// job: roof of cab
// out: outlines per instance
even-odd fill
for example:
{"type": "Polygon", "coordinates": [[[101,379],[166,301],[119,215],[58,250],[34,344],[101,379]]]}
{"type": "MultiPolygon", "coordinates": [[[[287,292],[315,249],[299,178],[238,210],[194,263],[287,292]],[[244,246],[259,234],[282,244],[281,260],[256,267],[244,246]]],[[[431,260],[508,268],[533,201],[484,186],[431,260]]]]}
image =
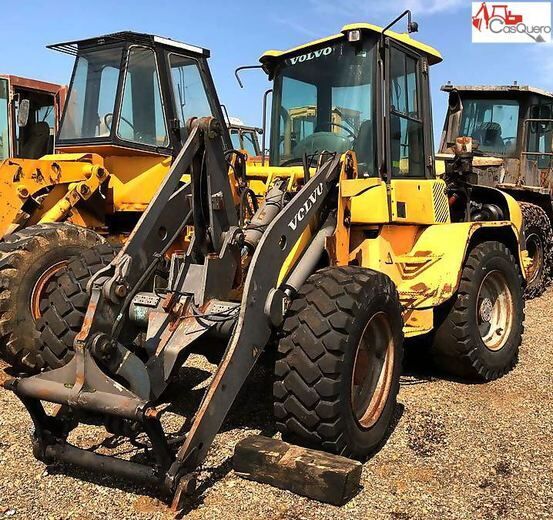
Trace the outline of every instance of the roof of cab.
{"type": "MultiPolygon", "coordinates": [[[[276,59],[287,56],[303,49],[311,48],[311,47],[328,42],[330,43],[343,38],[350,30],[363,30],[381,34],[384,28],[382,27],[367,23],[355,23],[346,25],[342,28],[340,33],[310,42],[285,51],[271,50],[267,51],[260,57],[260,61],[263,63],[272,59],[276,59]]],[[[437,50],[430,46],[420,42],[410,37],[409,33],[398,33],[387,29],[386,35],[410,47],[418,50],[426,55],[431,65],[439,63],[443,60],[441,53],[437,50]]]]}
{"type": "Polygon", "coordinates": [[[484,92],[489,93],[535,94],[544,97],[553,98],[553,93],[543,90],[543,89],[527,85],[520,85],[516,84],[510,85],[454,85],[450,83],[442,86],[441,90],[445,92],[451,92],[453,89],[461,92],[476,92],[480,93],[484,92]]]}
{"type": "Polygon", "coordinates": [[[152,45],[157,44],[162,45],[183,51],[207,57],[210,55],[209,50],[182,42],[152,34],[129,31],[122,31],[99,36],[47,45],[47,48],[75,56],[79,54],[79,49],[87,47],[114,43],[125,42],[133,43],[139,45],[152,45]]]}

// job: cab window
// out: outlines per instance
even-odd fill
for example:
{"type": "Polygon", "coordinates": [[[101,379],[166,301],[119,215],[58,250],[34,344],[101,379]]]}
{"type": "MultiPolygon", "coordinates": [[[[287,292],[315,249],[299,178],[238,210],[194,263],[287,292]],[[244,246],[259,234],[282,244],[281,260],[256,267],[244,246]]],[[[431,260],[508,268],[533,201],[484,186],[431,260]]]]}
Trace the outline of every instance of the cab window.
{"type": "Polygon", "coordinates": [[[133,47],[130,51],[123,95],[122,106],[118,126],[118,135],[121,139],[151,146],[166,147],[169,143],[167,128],[161,95],[159,76],[154,52],[150,49],[139,47],[133,47]]]}
{"type": "Polygon", "coordinates": [[[418,63],[417,59],[392,46],[390,53],[390,91],[389,95],[390,113],[390,138],[392,175],[402,177],[425,177],[425,169],[424,135],[420,97],[420,88],[418,74],[418,63]]]}
{"type": "Polygon", "coordinates": [[[8,107],[9,100],[8,87],[8,81],[2,78],[0,81],[0,160],[3,160],[9,157],[9,130],[8,107]]]}
{"type": "Polygon", "coordinates": [[[255,138],[255,134],[252,132],[245,132],[242,134],[243,148],[250,156],[255,156],[259,153],[257,149],[255,138]]]}
{"type": "Polygon", "coordinates": [[[69,140],[105,137],[110,135],[115,106],[122,54],[123,50],[121,46],[110,48],[95,48],[82,51],[77,58],[71,86],[59,135],[60,140],[69,140]]]}
{"type": "Polygon", "coordinates": [[[478,149],[483,152],[501,155],[511,155],[515,153],[518,133],[519,111],[519,103],[515,100],[489,99],[477,99],[465,98],[463,102],[463,111],[460,126],[460,135],[470,137],[478,141],[478,149]]]}
{"type": "Polygon", "coordinates": [[[175,112],[179,121],[179,126],[181,130],[181,137],[186,135],[186,124],[189,119],[195,117],[205,117],[213,115],[202,79],[198,65],[196,61],[186,57],[171,53],[169,59],[175,107],[175,112]]]}
{"type": "Polygon", "coordinates": [[[237,128],[231,128],[230,130],[232,145],[235,150],[245,150],[250,157],[258,156],[258,152],[254,140],[253,133],[249,131],[243,131],[237,128]]]}
{"type": "Polygon", "coordinates": [[[551,168],[552,164],[553,124],[551,121],[553,114],[552,105],[548,103],[539,103],[530,107],[530,118],[538,120],[528,122],[527,152],[534,152],[526,157],[528,161],[536,162],[539,169],[551,168]],[[535,155],[538,153],[544,155],[535,155]]]}

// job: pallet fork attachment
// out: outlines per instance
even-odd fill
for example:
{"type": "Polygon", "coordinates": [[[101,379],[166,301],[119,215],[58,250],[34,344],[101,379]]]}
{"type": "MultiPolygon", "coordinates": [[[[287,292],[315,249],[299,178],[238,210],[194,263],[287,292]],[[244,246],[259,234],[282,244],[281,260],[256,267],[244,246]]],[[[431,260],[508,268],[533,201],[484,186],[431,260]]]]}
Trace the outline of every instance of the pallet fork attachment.
{"type": "Polygon", "coordinates": [[[289,273],[295,284],[311,275],[310,262],[300,260],[314,258],[313,248],[323,249],[316,232],[328,234],[329,223],[334,223],[330,195],[335,192],[342,165],[341,157],[335,154],[323,155],[316,173],[291,198],[283,183],[275,183],[266,198],[273,206],[270,221],[255,227],[239,226],[230,187],[219,122],[212,118],[202,118],[189,122],[189,137],[157,193],[122,250],[110,265],[96,274],[89,284],[90,302],[82,329],[75,340],[75,355],[71,362],[62,368],[27,378],[12,379],[4,385],[15,393],[30,412],[35,428],[33,441],[35,457],[48,462],[61,461],[159,486],[168,495],[174,497],[173,506],[178,509],[184,496],[194,488],[194,473],[202,463],[235,398],[273,333],[282,321],[289,296],[285,282],[279,285],[279,274],[294,246],[309,226],[313,237],[289,273]],[[209,339],[214,332],[228,336],[226,350],[180,448],[174,452],[160,422],[164,392],[190,353],[191,347],[209,350],[209,339]],[[82,417],[91,415],[102,420],[109,432],[131,436],[130,432],[146,433],[156,462],[149,465],[98,454],[72,445],[66,439],[82,417]],[[124,336],[133,325],[131,304],[145,299],[157,302],[149,317],[145,349],[149,357],[145,363],[125,343],[124,336]],[[194,227],[193,238],[187,253],[172,253],[166,289],[145,295],[140,292],[184,228],[192,222],[194,227]],[[41,401],[60,403],[62,412],[47,416],[41,401]],[[242,295],[240,304],[228,297],[242,275],[238,285],[242,295]],[[183,185],[182,176],[190,172],[191,182],[183,185]]]}

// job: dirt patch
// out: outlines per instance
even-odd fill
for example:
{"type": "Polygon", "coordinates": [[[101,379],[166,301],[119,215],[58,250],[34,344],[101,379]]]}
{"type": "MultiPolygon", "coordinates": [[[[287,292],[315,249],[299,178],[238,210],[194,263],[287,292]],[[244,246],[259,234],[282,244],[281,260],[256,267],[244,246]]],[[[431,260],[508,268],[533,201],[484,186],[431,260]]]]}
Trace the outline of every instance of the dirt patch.
{"type": "Polygon", "coordinates": [[[422,457],[431,457],[436,451],[446,444],[446,435],[444,422],[435,414],[430,412],[416,412],[413,416],[407,426],[408,442],[410,448],[418,455],[422,457]]]}
{"type": "MultiPolygon", "coordinates": [[[[491,520],[550,519],[553,500],[553,403],[547,389],[553,387],[553,338],[550,333],[553,295],[551,289],[543,297],[528,304],[525,336],[518,366],[504,378],[484,385],[469,385],[441,379],[434,373],[403,378],[399,396],[400,408],[397,424],[383,448],[363,465],[362,491],[351,501],[341,508],[318,503],[269,486],[242,480],[235,475],[230,462],[234,445],[245,436],[255,433],[275,435],[271,411],[271,374],[261,370],[255,372],[233,408],[215,442],[201,471],[197,493],[189,499],[181,516],[192,519],[237,519],[241,520],[278,519],[337,520],[356,519],[397,520],[474,519],[491,520]]],[[[32,519],[173,519],[173,515],[152,489],[131,485],[120,480],[60,466],[47,468],[33,457],[29,440],[31,423],[22,405],[11,393],[0,390],[0,518],[32,519]]],[[[200,399],[214,366],[197,357],[173,390],[175,415],[189,416],[200,399]]],[[[103,442],[104,436],[99,428],[84,426],[78,433],[78,441],[90,446],[103,442]]],[[[112,442],[118,450],[125,451],[127,446],[112,442]]]]}

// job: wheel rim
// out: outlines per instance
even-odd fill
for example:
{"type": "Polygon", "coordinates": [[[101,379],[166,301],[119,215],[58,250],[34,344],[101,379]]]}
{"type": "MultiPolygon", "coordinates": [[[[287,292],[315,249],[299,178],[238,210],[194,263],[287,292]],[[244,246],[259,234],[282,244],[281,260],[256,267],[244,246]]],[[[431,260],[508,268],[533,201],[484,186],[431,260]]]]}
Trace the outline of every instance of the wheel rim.
{"type": "Polygon", "coordinates": [[[486,274],[481,283],[479,291],[476,306],[477,320],[479,332],[484,345],[490,350],[497,351],[504,347],[510,334],[512,328],[514,308],[512,295],[504,275],[500,271],[494,270],[486,274]]]}
{"type": "Polygon", "coordinates": [[[68,261],[60,261],[49,268],[42,274],[35,284],[31,293],[30,308],[32,317],[36,322],[42,315],[40,308],[40,303],[42,299],[44,291],[52,277],[67,265],[68,261]]]}
{"type": "Polygon", "coordinates": [[[394,364],[394,341],[388,316],[384,312],[379,312],[372,317],[367,324],[358,345],[352,374],[351,387],[351,401],[353,413],[360,426],[366,429],[372,427],[380,417],[388,398],[392,383],[394,364]]]}
{"type": "Polygon", "coordinates": [[[531,233],[526,237],[526,248],[531,262],[527,269],[527,280],[528,285],[532,284],[538,277],[542,269],[544,255],[542,242],[537,233],[531,233]]]}

